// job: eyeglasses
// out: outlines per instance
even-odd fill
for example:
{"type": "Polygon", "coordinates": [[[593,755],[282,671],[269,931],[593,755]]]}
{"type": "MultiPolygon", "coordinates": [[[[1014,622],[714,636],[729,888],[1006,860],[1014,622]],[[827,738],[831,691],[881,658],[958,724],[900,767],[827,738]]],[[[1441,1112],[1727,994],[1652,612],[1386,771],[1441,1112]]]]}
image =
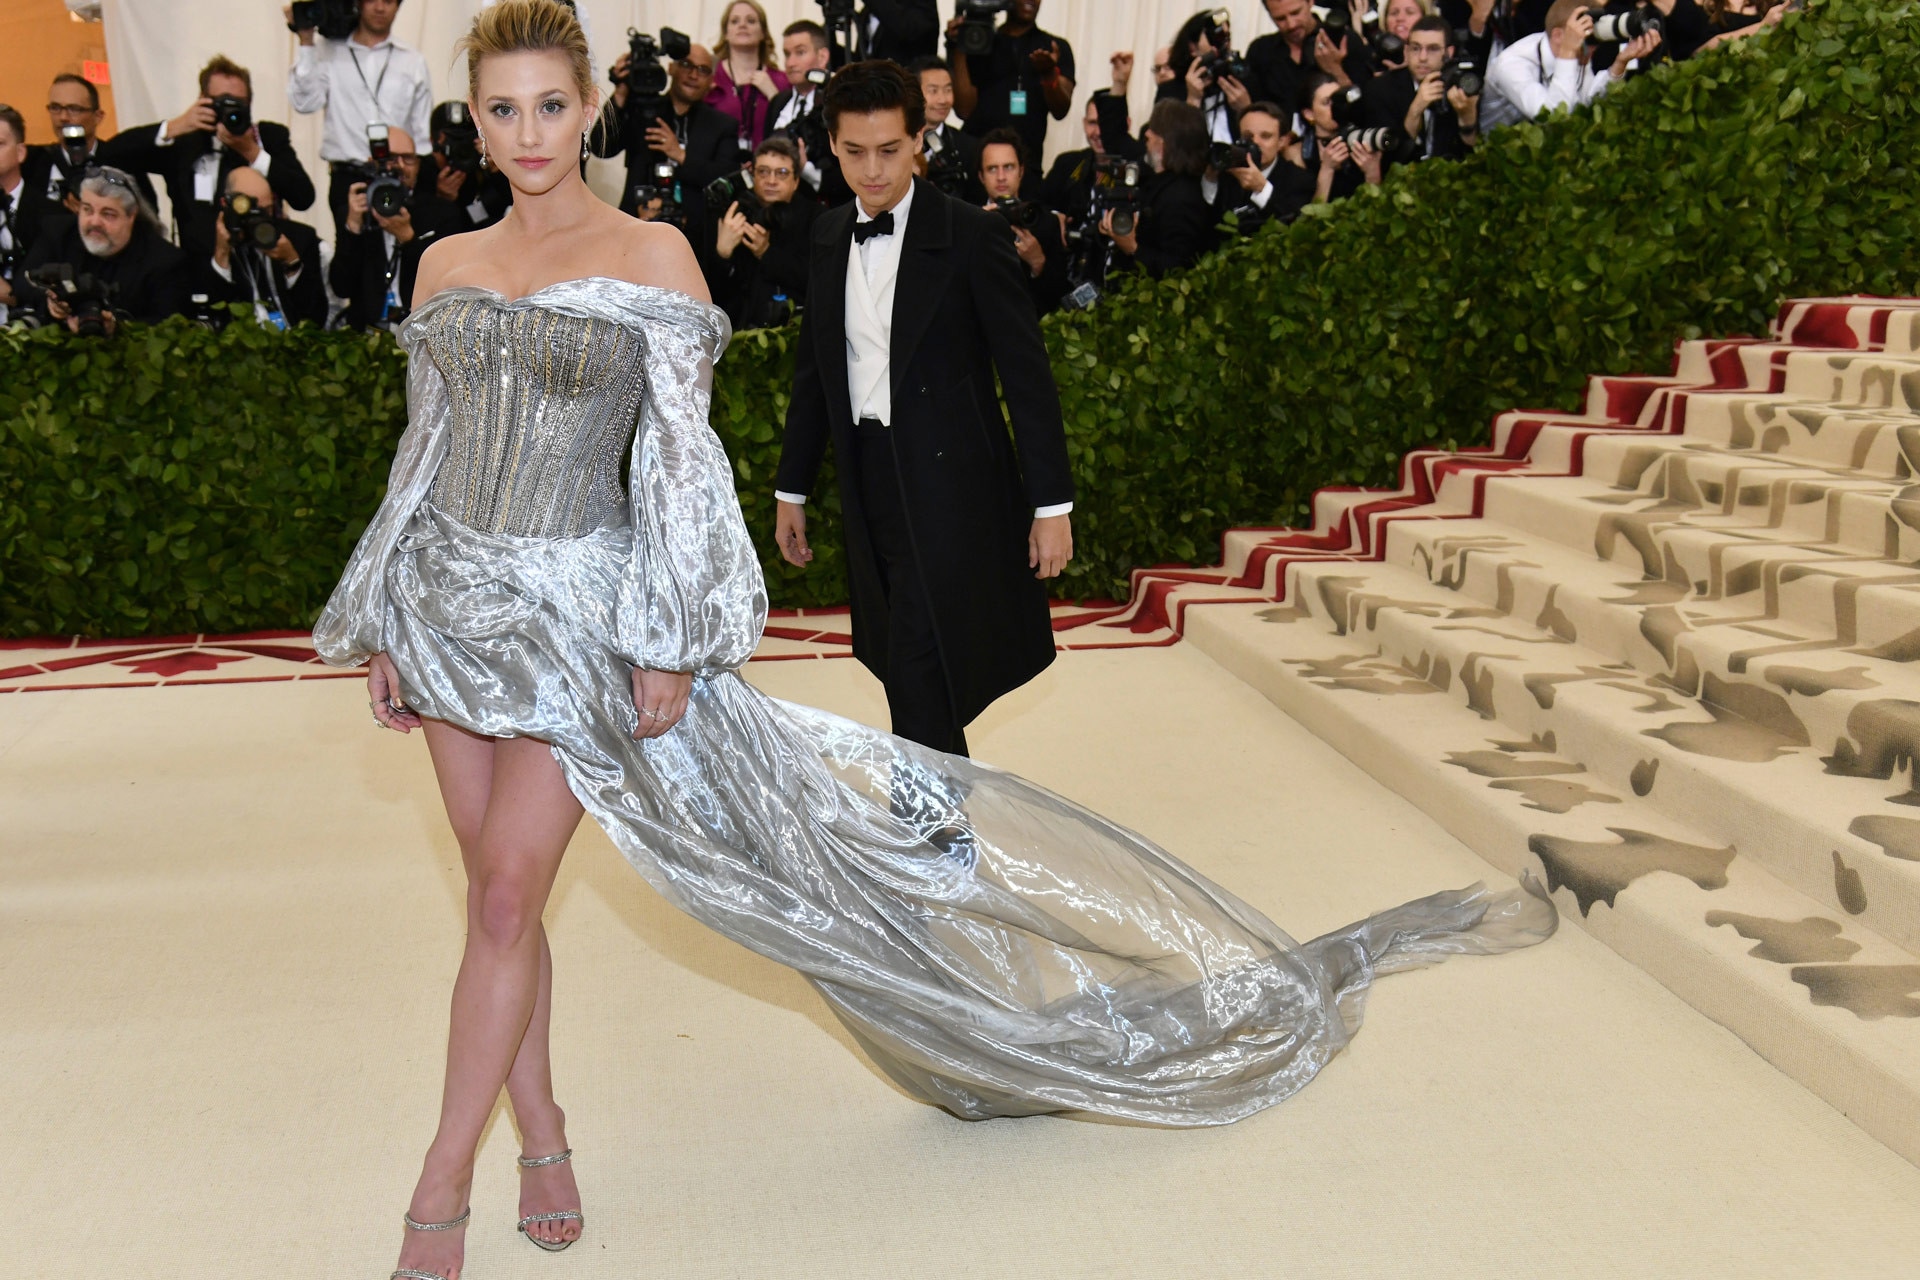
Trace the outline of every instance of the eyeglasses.
{"type": "Polygon", "coordinates": [[[753,173],[756,178],[781,179],[789,179],[793,177],[794,171],[788,167],[771,168],[763,166],[754,166],[753,173]]]}
{"type": "Polygon", "coordinates": [[[122,171],[114,168],[90,164],[83,172],[83,181],[116,188],[131,194],[138,194],[131,178],[122,171]]]}
{"type": "Polygon", "coordinates": [[[97,110],[89,106],[49,103],[46,108],[50,116],[61,117],[82,117],[97,114],[97,110]]]}

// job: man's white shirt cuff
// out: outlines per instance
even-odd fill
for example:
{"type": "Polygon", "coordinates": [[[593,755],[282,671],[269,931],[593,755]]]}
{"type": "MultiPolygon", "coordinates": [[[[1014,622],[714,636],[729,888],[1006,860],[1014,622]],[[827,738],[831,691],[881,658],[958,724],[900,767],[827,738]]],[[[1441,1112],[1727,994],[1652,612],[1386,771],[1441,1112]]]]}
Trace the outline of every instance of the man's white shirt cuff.
{"type": "Polygon", "coordinates": [[[1034,519],[1049,518],[1069,514],[1073,507],[1073,502],[1068,502],[1035,508],[1034,519]]]}
{"type": "Polygon", "coordinates": [[[776,499],[796,505],[805,505],[808,498],[804,495],[799,495],[776,490],[775,495],[776,499]]]}

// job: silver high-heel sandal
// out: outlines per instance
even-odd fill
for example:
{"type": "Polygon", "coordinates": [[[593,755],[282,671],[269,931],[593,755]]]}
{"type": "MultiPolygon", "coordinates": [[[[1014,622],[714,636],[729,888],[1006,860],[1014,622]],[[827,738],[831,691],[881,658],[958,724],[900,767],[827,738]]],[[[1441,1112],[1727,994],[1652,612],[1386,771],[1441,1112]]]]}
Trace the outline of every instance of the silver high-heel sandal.
{"type": "MultiPolygon", "coordinates": [[[[555,1243],[542,1240],[527,1231],[529,1224],[572,1220],[578,1222],[584,1230],[584,1218],[580,1211],[564,1210],[529,1215],[520,1219],[516,1229],[527,1236],[530,1241],[545,1251],[554,1252],[563,1251],[576,1240],[566,1240],[555,1243]]],[[[566,1162],[570,1159],[572,1153],[570,1148],[556,1154],[538,1158],[516,1157],[518,1163],[521,1168],[536,1168],[566,1162]]]]}
{"type": "MultiPolygon", "coordinates": [[[[410,1213],[402,1213],[408,1229],[424,1232],[449,1230],[463,1225],[470,1216],[470,1206],[455,1219],[441,1223],[420,1223],[411,1218],[410,1213]]],[[[447,1280],[441,1274],[410,1268],[402,1268],[391,1272],[390,1280],[447,1280]]]]}

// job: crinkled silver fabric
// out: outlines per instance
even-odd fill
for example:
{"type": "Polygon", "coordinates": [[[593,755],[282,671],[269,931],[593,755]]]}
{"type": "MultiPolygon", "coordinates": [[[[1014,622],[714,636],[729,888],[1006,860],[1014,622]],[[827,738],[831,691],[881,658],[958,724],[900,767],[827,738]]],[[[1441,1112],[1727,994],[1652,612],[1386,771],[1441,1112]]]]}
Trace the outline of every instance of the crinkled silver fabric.
{"type": "MultiPolygon", "coordinates": [[[[722,448],[708,425],[711,369],[730,337],[722,314],[681,294],[598,278],[557,285],[516,301],[471,288],[437,294],[405,326],[412,414],[384,500],[314,633],[326,660],[346,666],[387,651],[412,706],[475,732],[548,740],[572,790],[637,870],[673,904],[743,945],[805,973],[886,1073],[909,1093],[969,1118],[1063,1111],[1173,1126],[1227,1123],[1282,1100],[1304,1085],[1358,1029],[1363,996],[1376,975],[1458,954],[1505,951],[1549,937],[1558,917],[1536,886],[1496,894],[1479,886],[1410,902],[1304,944],[1143,838],[1020,778],[760,693],[736,673],[757,645],[766,610],[763,586],[722,448]],[[595,429],[578,411],[584,399],[637,427],[627,459],[628,520],[564,538],[477,527],[428,498],[451,443],[506,429],[509,454],[538,469],[539,422],[578,420],[571,439],[595,429]],[[697,672],[686,718],[663,738],[637,743],[628,664],[697,672]],[[632,350],[644,383],[636,402],[513,347],[515,334],[583,344],[573,367],[609,370],[612,353],[632,350]],[[456,390],[482,376],[510,389],[528,449],[517,449],[511,424],[456,390]],[[594,323],[546,326],[540,312],[594,323]]],[[[606,467],[606,451],[589,447],[570,466],[606,467]]],[[[619,477],[581,474],[572,487],[585,492],[619,477]]]]}

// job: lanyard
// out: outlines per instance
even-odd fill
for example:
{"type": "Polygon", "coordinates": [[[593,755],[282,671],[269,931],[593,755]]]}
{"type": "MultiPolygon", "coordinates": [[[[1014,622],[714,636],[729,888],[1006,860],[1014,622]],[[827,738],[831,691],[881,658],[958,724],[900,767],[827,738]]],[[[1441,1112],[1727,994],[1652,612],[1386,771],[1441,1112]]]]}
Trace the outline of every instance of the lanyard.
{"type": "Polygon", "coordinates": [[[379,95],[391,63],[394,48],[390,42],[387,46],[387,56],[383,63],[382,68],[375,82],[369,85],[353,42],[349,40],[347,47],[351,58],[364,87],[366,87],[373,101],[376,117],[382,113],[379,95]]]}

